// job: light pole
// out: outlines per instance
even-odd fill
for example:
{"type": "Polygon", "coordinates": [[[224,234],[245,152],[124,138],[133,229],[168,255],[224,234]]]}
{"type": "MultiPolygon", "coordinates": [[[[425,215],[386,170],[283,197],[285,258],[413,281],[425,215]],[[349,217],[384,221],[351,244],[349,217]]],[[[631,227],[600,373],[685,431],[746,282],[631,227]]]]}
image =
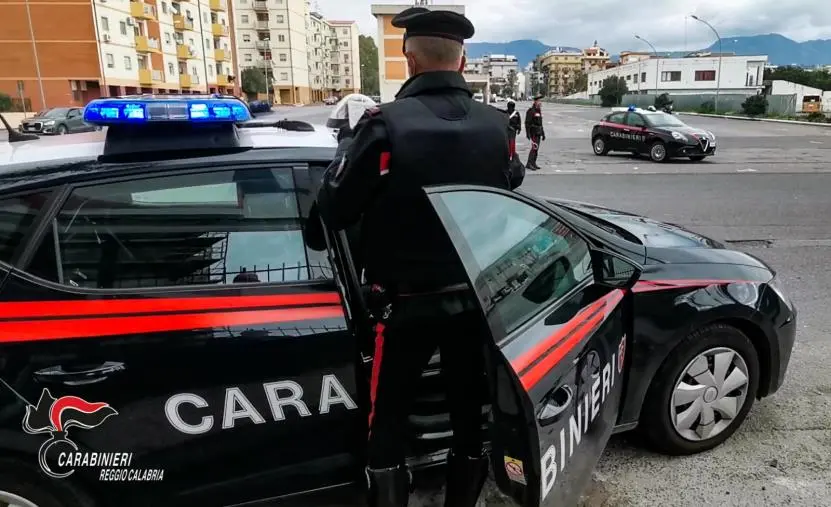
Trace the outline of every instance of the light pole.
{"type": "Polygon", "coordinates": [[[717,84],[714,107],[715,113],[718,113],[718,109],[720,85],[722,58],[723,51],[722,50],[722,40],[719,34],[713,26],[708,22],[700,18],[693,14],[689,15],[693,19],[703,23],[711,29],[717,37],[719,45],[719,55],[717,77],[717,84]]]}
{"type": "Polygon", "coordinates": [[[659,58],[660,58],[656,49],[650,42],[635,33],[634,37],[639,40],[646,43],[652,49],[656,59],[656,65],[655,88],[655,94],[657,99],[658,94],[659,82],[659,58]]]}

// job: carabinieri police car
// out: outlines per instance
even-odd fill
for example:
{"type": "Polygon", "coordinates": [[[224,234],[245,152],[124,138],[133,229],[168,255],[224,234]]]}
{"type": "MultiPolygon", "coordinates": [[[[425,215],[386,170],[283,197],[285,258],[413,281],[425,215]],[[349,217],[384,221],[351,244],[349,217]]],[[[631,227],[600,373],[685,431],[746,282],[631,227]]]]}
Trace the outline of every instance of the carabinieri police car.
{"type": "MultiPolygon", "coordinates": [[[[104,131],[40,140],[13,131],[0,153],[0,503],[43,507],[272,505],[326,505],[321,493],[343,498],[352,483],[362,489],[372,351],[359,266],[350,234],[327,231],[314,212],[315,191],[336,150],[328,130],[300,122],[252,122],[246,105],[236,99],[209,95],[97,99],[85,107],[84,118],[104,131]]],[[[489,426],[493,471],[499,488],[522,505],[574,505],[612,432],[641,428],[651,446],[668,454],[690,454],[714,448],[736,431],[756,399],[773,394],[783,383],[795,336],[796,310],[777,284],[774,271],[760,260],[679,227],[594,206],[481,187],[452,186],[424,189],[455,245],[491,331],[485,338],[489,373],[481,386],[492,394],[492,404],[483,407],[483,423],[489,426]]],[[[408,427],[410,464],[417,471],[443,463],[451,434],[436,356],[424,373],[408,427]]]]}
{"type": "Polygon", "coordinates": [[[611,151],[630,152],[634,154],[647,154],[654,162],[662,162],[671,158],[686,157],[693,161],[700,161],[716,153],[716,138],[712,132],[689,126],[680,120],[677,116],[658,111],[651,111],[630,106],[626,108],[615,108],[592,128],[591,140],[594,153],[600,156],[606,155],[611,151]]]}

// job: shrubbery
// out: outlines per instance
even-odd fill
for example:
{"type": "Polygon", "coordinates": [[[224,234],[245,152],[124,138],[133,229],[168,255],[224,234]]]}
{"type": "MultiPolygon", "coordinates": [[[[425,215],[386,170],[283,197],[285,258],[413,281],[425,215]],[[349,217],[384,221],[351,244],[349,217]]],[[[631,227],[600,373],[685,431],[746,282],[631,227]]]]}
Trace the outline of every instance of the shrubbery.
{"type": "Polygon", "coordinates": [[[12,110],[12,101],[11,97],[5,94],[0,93],[0,112],[7,112],[12,110]]]}
{"type": "Polygon", "coordinates": [[[759,116],[763,115],[767,112],[768,104],[767,98],[763,95],[754,95],[749,97],[743,102],[741,106],[744,113],[749,116],[759,116]]]}
{"type": "Polygon", "coordinates": [[[700,105],[697,112],[704,114],[711,114],[715,113],[715,102],[712,100],[707,100],[700,105]]]}

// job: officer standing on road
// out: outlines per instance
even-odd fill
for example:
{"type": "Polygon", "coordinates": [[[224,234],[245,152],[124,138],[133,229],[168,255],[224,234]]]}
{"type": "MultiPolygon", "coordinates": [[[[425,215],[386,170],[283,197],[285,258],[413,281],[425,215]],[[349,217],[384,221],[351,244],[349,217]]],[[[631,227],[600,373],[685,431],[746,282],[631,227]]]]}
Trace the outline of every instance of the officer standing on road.
{"type": "Polygon", "coordinates": [[[542,96],[536,96],[531,107],[527,110],[525,119],[526,135],[531,142],[531,148],[526,166],[530,169],[535,171],[540,169],[536,162],[541,141],[545,141],[545,134],[543,125],[543,121],[541,109],[541,102],[542,96]]]}
{"type": "Polygon", "coordinates": [[[521,133],[521,128],[522,121],[519,113],[516,109],[516,105],[513,100],[509,100],[507,104],[507,108],[506,112],[508,116],[509,126],[509,139],[512,156],[516,151],[516,136],[521,133]]]}
{"type": "Polygon", "coordinates": [[[413,6],[393,18],[392,25],[405,29],[403,48],[411,78],[403,84],[394,101],[369,110],[355,127],[351,145],[328,169],[318,196],[319,213],[330,229],[341,230],[361,220],[360,248],[365,279],[372,288],[367,302],[375,328],[375,350],[371,377],[367,472],[369,506],[407,506],[410,480],[405,461],[405,443],[408,414],[420,377],[436,348],[440,349],[454,439],[448,465],[445,506],[473,507],[487,476],[488,462],[483,450],[481,407],[486,386],[484,382],[483,338],[487,333],[466,275],[453,246],[424,193],[423,186],[441,184],[473,184],[510,189],[509,149],[506,117],[496,109],[476,102],[462,75],[464,67],[463,42],[474,35],[474,27],[467,18],[456,13],[413,6]]]}

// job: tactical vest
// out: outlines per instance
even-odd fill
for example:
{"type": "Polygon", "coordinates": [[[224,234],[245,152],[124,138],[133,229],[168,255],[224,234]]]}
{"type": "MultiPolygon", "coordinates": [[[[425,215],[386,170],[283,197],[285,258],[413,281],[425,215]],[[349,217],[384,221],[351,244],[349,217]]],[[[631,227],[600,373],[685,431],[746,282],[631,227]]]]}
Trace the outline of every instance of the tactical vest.
{"type": "Polygon", "coordinates": [[[470,184],[510,189],[509,149],[506,117],[497,110],[470,100],[468,113],[449,118],[440,117],[416,97],[408,97],[380,106],[390,144],[389,171],[385,177],[384,188],[364,217],[362,229],[363,249],[367,279],[372,282],[391,285],[400,284],[422,287],[443,287],[447,285],[467,282],[467,278],[444,228],[424,193],[423,187],[431,185],[470,184]]]}

